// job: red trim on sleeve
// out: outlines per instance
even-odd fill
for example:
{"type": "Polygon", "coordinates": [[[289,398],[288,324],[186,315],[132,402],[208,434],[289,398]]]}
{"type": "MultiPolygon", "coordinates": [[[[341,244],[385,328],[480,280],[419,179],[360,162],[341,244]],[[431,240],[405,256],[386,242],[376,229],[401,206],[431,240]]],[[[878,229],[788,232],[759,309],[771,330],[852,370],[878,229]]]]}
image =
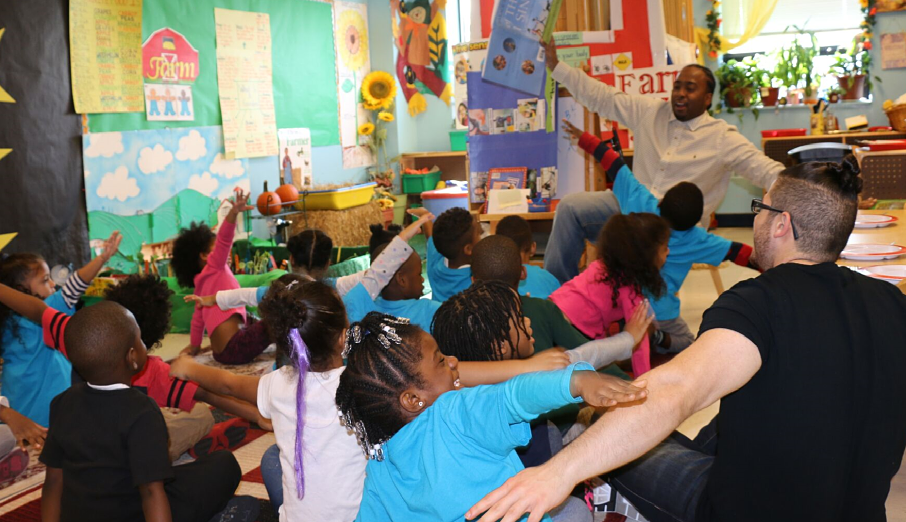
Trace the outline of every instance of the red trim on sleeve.
{"type": "Polygon", "coordinates": [[[47,307],[42,314],[42,326],[44,343],[48,346],[61,352],[68,360],[68,356],[64,342],[64,335],[65,327],[68,323],[70,316],[51,307],[47,307]]]}

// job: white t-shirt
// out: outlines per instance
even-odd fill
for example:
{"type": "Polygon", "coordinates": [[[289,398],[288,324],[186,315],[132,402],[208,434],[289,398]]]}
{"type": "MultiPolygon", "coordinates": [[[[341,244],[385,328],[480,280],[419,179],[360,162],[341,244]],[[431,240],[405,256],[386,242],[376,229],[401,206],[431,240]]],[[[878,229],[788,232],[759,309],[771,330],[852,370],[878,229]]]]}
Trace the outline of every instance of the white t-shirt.
{"type": "Polygon", "coordinates": [[[293,367],[285,366],[262,377],[259,382],[257,400],[260,414],[272,420],[282,465],[284,501],[279,511],[280,521],[303,521],[328,520],[342,522],[355,520],[361,502],[367,461],[354,436],[341,422],[335,402],[335,397],[343,367],[322,373],[308,372],[305,377],[305,424],[303,434],[303,462],[305,481],[305,494],[301,500],[297,496],[294,470],[295,454],[297,372],[293,367]]]}

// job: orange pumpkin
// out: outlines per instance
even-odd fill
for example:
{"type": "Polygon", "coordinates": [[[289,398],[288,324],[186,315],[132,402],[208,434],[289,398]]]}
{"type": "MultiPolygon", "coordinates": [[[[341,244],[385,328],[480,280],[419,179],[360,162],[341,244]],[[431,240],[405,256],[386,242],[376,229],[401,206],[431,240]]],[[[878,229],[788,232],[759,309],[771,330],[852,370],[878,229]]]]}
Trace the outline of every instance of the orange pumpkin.
{"type": "Polygon", "coordinates": [[[293,184],[283,184],[275,191],[283,204],[283,210],[290,210],[299,198],[299,191],[293,184]]]}
{"type": "Polygon", "coordinates": [[[266,180],[264,183],[264,192],[258,196],[256,203],[258,211],[263,215],[271,215],[279,213],[281,209],[281,198],[277,193],[268,191],[266,180]]]}

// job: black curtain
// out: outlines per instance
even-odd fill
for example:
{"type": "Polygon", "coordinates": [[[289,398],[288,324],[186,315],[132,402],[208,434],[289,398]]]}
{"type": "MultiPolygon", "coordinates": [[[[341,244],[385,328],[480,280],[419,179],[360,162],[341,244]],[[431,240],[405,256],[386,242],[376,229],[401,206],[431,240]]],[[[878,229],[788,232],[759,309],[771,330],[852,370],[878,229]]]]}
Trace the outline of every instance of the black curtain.
{"type": "Polygon", "coordinates": [[[71,262],[79,266],[88,260],[89,255],[81,147],[80,118],[74,111],[71,94],[67,0],[0,0],[0,29],[6,28],[0,42],[0,84],[17,102],[13,104],[0,103],[0,148],[12,148],[12,152],[0,161],[0,233],[15,232],[19,234],[3,252],[35,252],[44,256],[49,265],[71,262]]]}

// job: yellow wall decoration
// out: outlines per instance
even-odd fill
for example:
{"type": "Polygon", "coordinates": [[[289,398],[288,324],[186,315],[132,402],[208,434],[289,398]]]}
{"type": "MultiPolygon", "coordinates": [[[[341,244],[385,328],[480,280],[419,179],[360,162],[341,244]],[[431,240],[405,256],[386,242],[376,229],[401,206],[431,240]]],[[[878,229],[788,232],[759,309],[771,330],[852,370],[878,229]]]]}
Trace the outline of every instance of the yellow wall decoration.
{"type": "Polygon", "coordinates": [[[0,234],[0,252],[17,236],[17,232],[12,233],[0,234]]]}

